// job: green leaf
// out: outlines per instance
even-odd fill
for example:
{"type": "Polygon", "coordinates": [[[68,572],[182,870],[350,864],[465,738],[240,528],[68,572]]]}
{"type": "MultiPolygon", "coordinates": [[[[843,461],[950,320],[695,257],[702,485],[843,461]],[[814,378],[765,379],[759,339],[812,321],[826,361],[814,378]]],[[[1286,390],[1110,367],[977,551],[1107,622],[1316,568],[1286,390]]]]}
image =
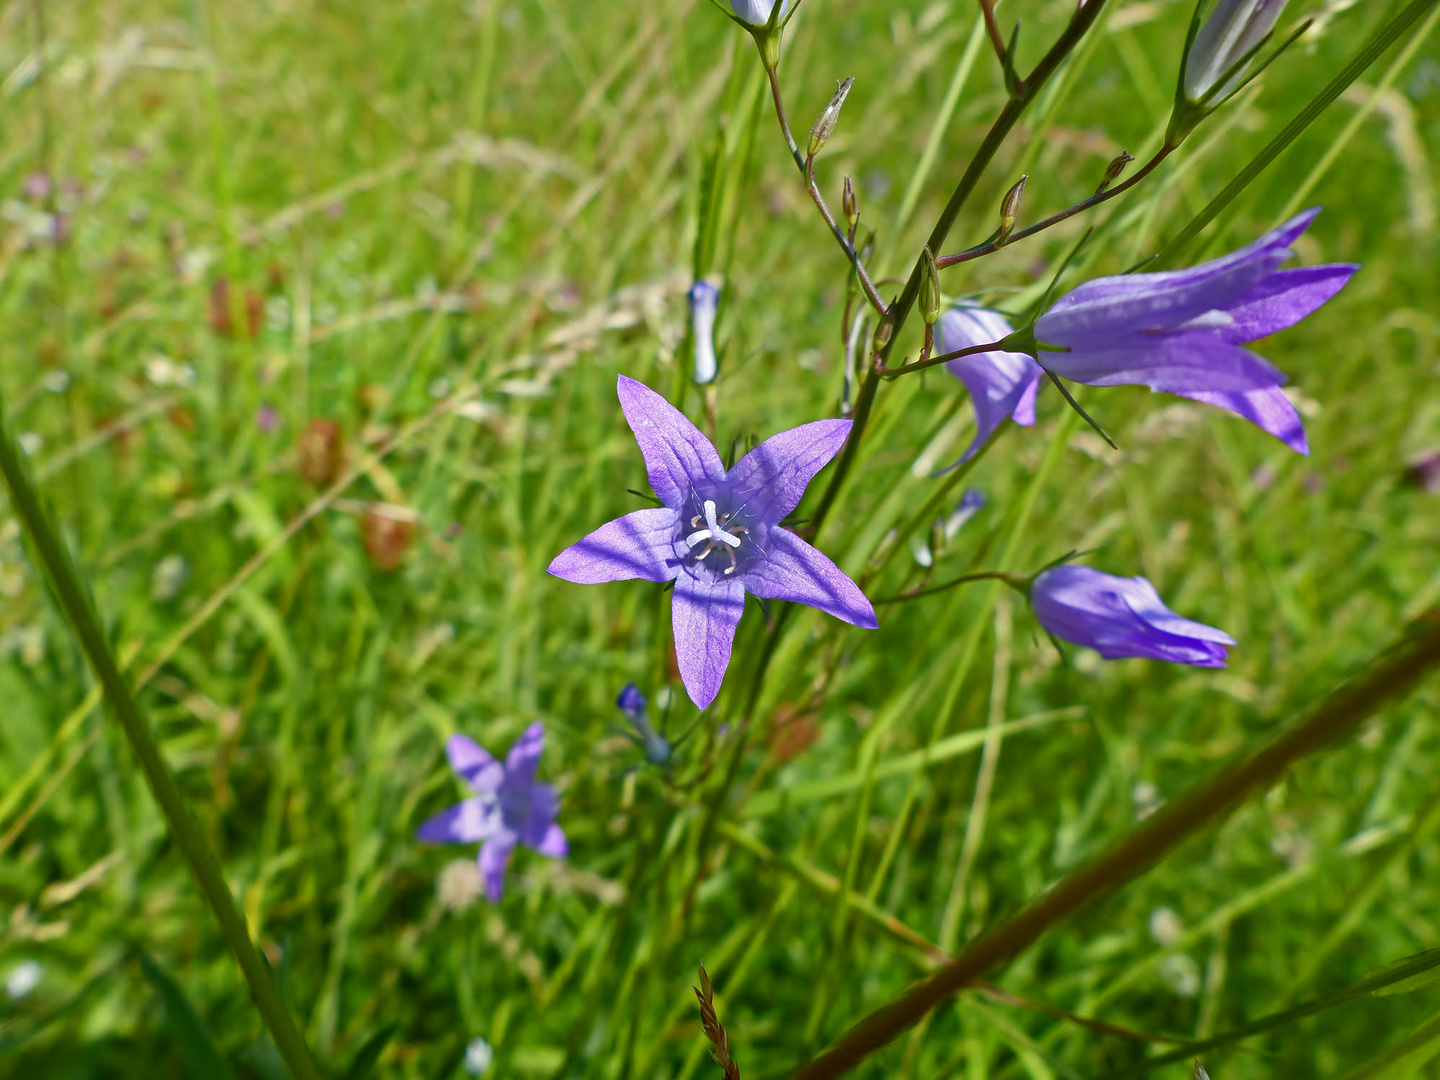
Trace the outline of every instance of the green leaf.
{"type": "Polygon", "coordinates": [[[164,1004],[166,1023],[187,1062],[190,1075],[229,1080],[233,1073],[206,1030],[197,1012],[177,982],[143,952],[140,957],[142,970],[146,978],[160,995],[164,1004]]]}
{"type": "Polygon", "coordinates": [[[357,1051],[345,1076],[345,1080],[367,1080],[372,1075],[381,1055],[398,1028],[397,1024],[392,1023],[383,1027],[373,1034],[357,1051]]]}

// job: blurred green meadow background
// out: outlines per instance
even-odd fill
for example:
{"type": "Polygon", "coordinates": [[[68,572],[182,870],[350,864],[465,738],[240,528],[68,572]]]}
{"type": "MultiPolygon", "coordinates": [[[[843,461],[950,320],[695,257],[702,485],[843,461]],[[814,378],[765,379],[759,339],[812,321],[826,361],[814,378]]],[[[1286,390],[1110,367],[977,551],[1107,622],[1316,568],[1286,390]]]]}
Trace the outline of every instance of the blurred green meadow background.
{"type": "MultiPolygon", "coordinates": [[[[613,392],[619,372],[678,396],[723,449],[838,410],[847,270],[792,170],[750,40],[706,0],[398,0],[392,3],[0,0],[0,387],[9,420],[82,566],[152,722],[299,1024],[335,1075],[383,1044],[373,1076],[644,1077],[714,1076],[690,988],[704,961],[743,1076],[778,1077],[1173,796],[1352,674],[1440,595],[1440,283],[1434,157],[1440,150],[1440,40],[1432,17],[1373,67],[1189,249],[1190,261],[1244,244],[1300,205],[1326,208],[1299,246],[1303,261],[1360,261],[1364,269],[1332,304],[1257,349],[1291,375],[1313,448],[1302,458],[1232,416],[1139,389],[1089,390],[1080,398],[1123,447],[1113,452],[1044,392],[1035,429],[1012,429],[966,479],[988,503],[950,538],[915,517],[971,435],[960,384],[938,370],[885,385],[854,476],[817,542],[879,598],[976,568],[1027,571],[1078,547],[1102,570],[1148,576],[1175,610],[1233,633],[1231,667],[1218,673],[1054,649],[1022,605],[990,583],[881,607],[881,630],[865,633],[803,608],[787,622],[730,795],[709,815],[767,619],[751,604],[721,700],[699,718],[672,670],[665,599],[654,584],[575,587],[543,574],[556,552],[638,502],[646,474],[613,392]],[[483,899],[470,850],[416,844],[415,826],[459,795],[442,747],[459,730],[499,753],[535,719],[548,728],[540,775],[560,788],[568,861],[517,851],[502,904],[483,899]],[[725,277],[714,396],[688,389],[685,293],[698,267],[725,277]],[[615,695],[634,680],[680,747],[669,776],[622,737],[615,695]]],[[[1073,1078],[1137,1071],[1172,1045],[1095,1030],[1054,1014],[1060,1009],[1148,1035],[1198,1039],[1331,991],[1440,942],[1440,728],[1432,683],[994,976],[1006,994],[963,994],[860,1070],[871,1077],[1073,1078]]],[[[0,1076],[286,1076],[220,936],[5,507],[0,528],[0,1076]]],[[[844,75],[857,82],[817,172],[832,203],[851,174],[881,274],[903,275],[1006,93],[969,0],[807,0],[787,34],[782,80],[795,127],[805,129],[844,75]]],[[[1400,3],[1295,0],[1286,20],[1319,15],[1308,36],[1143,185],[1098,212],[944,275],[945,291],[1001,303],[1053,272],[1088,223],[1099,226],[1082,274],[1114,273],[1160,248],[1313,96],[1400,3]]],[[[1001,194],[1023,172],[1030,220],[1089,195],[1112,156],[1152,149],[1164,128],[1191,5],[1179,0],[1117,0],[1009,141],[951,238],[956,249],[990,234],[1001,194]]],[[[1340,1076],[1436,1014],[1440,983],[1355,1000],[1204,1057],[1213,1078],[1340,1076]]],[[[1064,26],[1074,0],[1004,0],[1028,66],[1064,26]]],[[[1188,1059],[1151,1075],[1191,1076],[1188,1059]]]]}

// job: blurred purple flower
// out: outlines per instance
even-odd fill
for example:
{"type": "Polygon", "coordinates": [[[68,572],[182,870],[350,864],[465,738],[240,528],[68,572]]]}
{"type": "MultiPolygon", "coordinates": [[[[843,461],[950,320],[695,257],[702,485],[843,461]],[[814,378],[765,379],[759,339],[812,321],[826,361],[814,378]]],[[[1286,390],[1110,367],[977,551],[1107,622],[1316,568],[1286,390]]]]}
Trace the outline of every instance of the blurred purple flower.
{"type": "Polygon", "coordinates": [[[49,195],[51,188],[50,176],[45,171],[38,171],[27,175],[23,185],[23,191],[26,197],[35,200],[43,200],[49,195]]]}
{"type": "MultiPolygon", "coordinates": [[[[973,457],[1006,418],[1012,418],[1018,425],[1029,426],[1035,424],[1035,401],[1043,371],[1033,358],[1023,353],[996,351],[965,356],[948,362],[945,367],[967,387],[975,410],[976,434],[966,452],[951,468],[973,457]]],[[[983,308],[963,305],[951,308],[942,316],[936,329],[936,350],[941,354],[1001,340],[1014,330],[1002,315],[983,308]]]]}
{"type": "Polygon", "coordinates": [[[278,422],[278,415],[273,407],[265,402],[258,411],[256,421],[258,427],[264,434],[271,434],[276,429],[278,422]]]}
{"type": "Polygon", "coordinates": [[[453,735],[445,748],[452,769],[478,794],[427,820],[417,831],[417,839],[433,843],[483,843],[477,859],[491,903],[498,903],[502,895],[506,868],[515,845],[520,842],[551,858],[563,858],[569,850],[565,834],[557,824],[558,798],[550,785],[535,780],[535,771],[544,746],[544,724],[538,721],[530,726],[512,746],[503,765],[467,736],[453,735]]]}
{"type": "Polygon", "coordinates": [[[679,671],[687,692],[698,707],[707,708],[720,690],[747,592],[762,598],[803,602],[858,626],[876,628],[874,609],[857,586],[832,561],[779,523],[796,508],[810,479],[840,450],[851,427],[850,420],[819,420],[776,435],[755,448],[727,472],[712,444],[679,410],[643,384],[620,375],[617,394],[645,461],[650,484],[664,505],[633,512],[609,522],[554,558],[547,572],[575,583],[589,584],[637,578],[657,582],[675,581],[672,618],[679,671]]]}
{"type": "Polygon", "coordinates": [[[1236,642],[1223,631],[1179,616],[1166,607],[1151,583],[1143,577],[1121,578],[1082,566],[1060,565],[1038,574],[1030,589],[1030,602],[1041,625],[1055,637],[1096,650],[1106,659],[1141,657],[1202,667],[1226,667],[1227,648],[1236,642]]]}
{"type": "Polygon", "coordinates": [[[1267,361],[1239,346],[1292,326],[1330,300],[1359,268],[1354,264],[1333,264],[1284,270],[1276,269],[1293,255],[1290,245],[1319,213],[1312,208],[1239,250],[1188,270],[1099,278],[1085,283],[1057,301],[1035,324],[1034,332],[1043,352],[1044,366],[1065,379],[1096,386],[1138,384],[1233,411],[1304,455],[1309,451],[1300,417],[1280,387],[1288,378],[1267,361]]]}

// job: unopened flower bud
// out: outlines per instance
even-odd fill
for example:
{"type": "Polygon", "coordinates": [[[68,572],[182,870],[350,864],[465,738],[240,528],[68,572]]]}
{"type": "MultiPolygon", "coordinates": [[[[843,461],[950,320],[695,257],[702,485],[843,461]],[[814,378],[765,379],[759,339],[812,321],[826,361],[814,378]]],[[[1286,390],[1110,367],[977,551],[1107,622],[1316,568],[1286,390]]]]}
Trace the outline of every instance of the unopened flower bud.
{"type": "Polygon", "coordinates": [[[851,177],[847,175],[844,179],[842,199],[842,208],[848,224],[849,229],[853,232],[858,226],[859,214],[857,198],[851,177]]]}
{"type": "Polygon", "coordinates": [[[928,246],[923,249],[922,262],[922,273],[919,294],[919,308],[923,321],[927,326],[932,325],[939,319],[941,308],[940,288],[937,263],[931,250],[928,246]]]}
{"type": "MultiPolygon", "coordinates": [[[[773,11],[775,0],[730,0],[730,6],[737,19],[752,27],[763,27],[768,23],[773,11]]],[[[791,6],[791,0],[783,0],[779,17],[783,20],[791,6]]]]}
{"type": "Polygon", "coordinates": [[[714,329],[720,293],[719,287],[708,280],[703,279],[696,282],[688,292],[694,357],[694,376],[696,383],[704,385],[713,381],[716,377],[718,367],[714,344],[714,329]]]}
{"type": "Polygon", "coordinates": [[[1002,239],[1012,232],[1018,219],[1020,207],[1023,200],[1028,175],[1022,175],[1020,179],[1011,187],[1002,201],[1000,230],[998,239],[1002,239]]]}
{"type": "Polygon", "coordinates": [[[1122,150],[1120,154],[1110,162],[1105,171],[1102,181],[1095,191],[1096,196],[1103,193],[1115,179],[1119,177],[1129,163],[1135,159],[1126,151],[1122,150]]]}
{"type": "Polygon", "coordinates": [[[881,352],[888,346],[894,334],[896,317],[895,312],[895,306],[893,302],[881,318],[876,329],[873,342],[875,352],[881,352]]]}
{"type": "Polygon", "coordinates": [[[854,81],[854,77],[849,77],[837,83],[837,90],[811,129],[807,153],[810,158],[814,158],[832,135],[837,124],[846,98],[854,81]]]}
{"type": "MultiPolygon", "coordinates": [[[[1222,77],[1270,33],[1286,5],[1287,0],[1217,0],[1208,17],[1196,36],[1185,59],[1183,85],[1185,96],[1191,101],[1198,101],[1211,92],[1222,77]]],[[[1223,97],[1240,77],[1238,72],[1214,97],[1223,97]]]]}

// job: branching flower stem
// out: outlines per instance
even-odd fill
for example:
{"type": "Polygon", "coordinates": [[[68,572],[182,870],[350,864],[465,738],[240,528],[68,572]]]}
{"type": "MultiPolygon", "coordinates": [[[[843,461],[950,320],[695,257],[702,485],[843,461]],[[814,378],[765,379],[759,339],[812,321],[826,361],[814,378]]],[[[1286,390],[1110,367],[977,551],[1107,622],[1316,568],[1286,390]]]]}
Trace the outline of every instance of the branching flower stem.
{"type": "Polygon", "coordinates": [[[1129,178],[1028,227],[954,254],[938,256],[936,260],[937,266],[942,269],[991,254],[1018,241],[1034,235],[1124,193],[1141,182],[1163,162],[1177,147],[1166,144],[1129,178]]]}
{"type": "Polygon", "coordinates": [[[1366,670],[1331,694],[1304,718],[1231,766],[1225,767],[1160,810],[1098,857],[1064,878],[1019,913],[975,941],[954,962],[854,1026],[833,1047],[792,1073],[792,1080],[828,1080],[846,1072],[920,1020],[930,1010],[994,968],[1014,958],[1060,922],[1087,905],[1134,880],[1198,832],[1223,818],[1249,797],[1274,785],[1290,767],[1354,732],[1363,721],[1385,703],[1407,692],[1440,664],[1440,609],[1432,609],[1408,628],[1399,643],[1377,659],[1366,670]]]}
{"type": "Polygon", "coordinates": [[[283,1004],[266,965],[252,941],[218,861],[180,791],[104,633],[85,582],[46,513],[6,426],[0,405],[0,468],[14,508],[50,581],[65,618],[90,663],[113,714],[127,738],[170,829],[247,982],[254,1001],[281,1055],[297,1080],[320,1080],[320,1073],[296,1025],[283,1004]]]}
{"type": "Polygon", "coordinates": [[[873,599],[872,603],[876,605],[900,603],[943,592],[960,585],[987,580],[998,580],[1017,588],[1030,580],[1024,576],[1001,571],[988,571],[965,574],[940,585],[914,590],[893,596],[873,599]]]}
{"type": "MultiPolygon", "coordinates": [[[[1073,15],[1064,32],[1017,89],[999,114],[957,185],[935,225],[926,245],[932,252],[942,250],[952,227],[999,149],[1023,113],[1104,11],[1107,0],[1090,0],[1073,15]]],[[[880,370],[889,356],[918,297],[924,265],[924,256],[918,258],[903,290],[891,309],[893,331],[876,364],[868,371],[856,399],[851,434],[836,461],[828,485],[812,515],[817,534],[840,493],[863,439],[880,379],[880,370]]]]}
{"type": "Polygon", "coordinates": [[[879,294],[853,243],[853,239],[838,224],[822,195],[814,178],[813,159],[801,153],[789,125],[778,81],[778,69],[767,66],[767,74],[779,124],[791,155],[806,183],[807,191],[852,267],[860,284],[868,299],[880,314],[884,314],[886,306],[879,294]]]}

